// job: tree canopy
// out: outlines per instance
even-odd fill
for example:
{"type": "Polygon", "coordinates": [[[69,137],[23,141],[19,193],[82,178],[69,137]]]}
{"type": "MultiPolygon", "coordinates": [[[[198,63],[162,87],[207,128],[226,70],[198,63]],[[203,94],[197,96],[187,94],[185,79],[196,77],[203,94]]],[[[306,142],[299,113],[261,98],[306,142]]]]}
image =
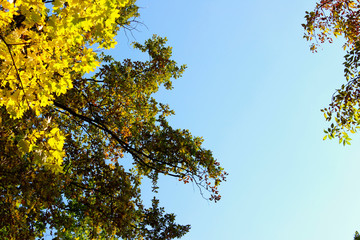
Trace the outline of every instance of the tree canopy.
{"type": "Polygon", "coordinates": [[[218,191],[219,184],[225,180],[227,174],[209,150],[202,146],[203,138],[192,136],[188,130],[171,128],[166,118],[174,113],[168,105],[157,102],[153,95],[162,85],[167,89],[172,89],[172,80],[181,77],[186,66],[179,66],[171,57],[171,47],[166,45],[166,39],[155,35],[144,43],[134,43],[134,48],[149,55],[149,61],[116,60],[100,51],[116,46],[114,38],[121,28],[130,28],[133,22],[139,15],[135,0],[0,0],[0,209],[0,239],[34,239],[43,237],[46,231],[52,231],[55,239],[171,239],[181,237],[189,231],[190,226],[175,224],[175,215],[165,212],[155,197],[148,209],[142,202],[140,187],[142,178],[147,177],[152,180],[155,193],[159,174],[177,178],[185,183],[192,182],[198,186],[203,195],[209,194],[211,200],[218,201],[221,197],[218,191]],[[123,166],[123,161],[131,161],[133,167],[129,170],[123,166]]]}

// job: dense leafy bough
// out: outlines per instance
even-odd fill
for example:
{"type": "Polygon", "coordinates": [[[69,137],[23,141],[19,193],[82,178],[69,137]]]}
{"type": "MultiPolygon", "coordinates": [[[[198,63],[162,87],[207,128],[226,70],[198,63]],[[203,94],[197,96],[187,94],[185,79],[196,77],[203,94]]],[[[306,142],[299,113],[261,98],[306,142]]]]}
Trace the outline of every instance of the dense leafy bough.
{"type": "Polygon", "coordinates": [[[141,180],[144,176],[152,179],[156,193],[158,175],[162,174],[177,178],[185,183],[191,181],[198,186],[201,192],[208,191],[212,200],[220,200],[218,185],[225,180],[226,174],[209,150],[202,148],[202,138],[192,136],[188,130],[173,129],[165,119],[174,112],[167,106],[158,102],[151,96],[162,86],[171,90],[171,80],[180,77],[185,68],[171,59],[171,48],[166,46],[166,39],[155,36],[143,44],[135,43],[134,47],[149,54],[149,60],[144,62],[127,59],[121,62],[115,61],[112,57],[97,53],[92,47],[95,43],[100,48],[112,48],[115,44],[114,38],[121,27],[130,27],[139,12],[134,0],[56,0],[52,1],[32,0],[0,1],[0,220],[0,239],[32,239],[44,237],[45,231],[53,231],[53,236],[57,239],[170,239],[182,236],[191,229],[189,225],[176,225],[174,214],[166,214],[154,197],[152,207],[146,208],[142,203],[140,189],[141,180]],[[129,170],[124,168],[122,163],[130,160],[123,155],[131,156],[133,167],[129,170]],[[96,69],[92,77],[85,76],[96,69]]]}

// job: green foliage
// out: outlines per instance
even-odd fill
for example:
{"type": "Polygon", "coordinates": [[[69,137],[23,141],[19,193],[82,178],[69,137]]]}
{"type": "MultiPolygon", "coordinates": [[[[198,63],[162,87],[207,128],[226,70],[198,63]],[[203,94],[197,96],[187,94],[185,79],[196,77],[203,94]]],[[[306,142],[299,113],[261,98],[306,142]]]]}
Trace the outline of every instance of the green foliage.
{"type": "Polygon", "coordinates": [[[98,0],[94,1],[62,0],[49,1],[33,0],[17,0],[16,4],[0,0],[0,75],[2,80],[0,90],[0,239],[34,239],[42,237],[47,229],[56,239],[171,239],[181,237],[190,230],[190,226],[175,224],[175,214],[166,213],[155,197],[151,208],[143,205],[140,191],[141,179],[146,177],[152,180],[156,190],[159,173],[176,178],[185,183],[190,181],[208,193],[211,200],[217,201],[221,198],[217,188],[227,175],[209,150],[202,148],[203,138],[192,136],[188,130],[174,129],[168,124],[167,117],[174,113],[166,104],[158,103],[152,95],[163,85],[166,89],[172,89],[172,79],[180,78],[186,66],[179,66],[171,58],[171,48],[166,45],[166,39],[156,36],[148,40],[144,44],[134,43],[135,48],[149,55],[149,61],[133,61],[129,59],[119,62],[108,56],[94,52],[90,46],[96,43],[101,48],[109,48],[115,45],[114,37],[121,26],[129,29],[138,9],[134,1],[98,0]],[[130,170],[123,168],[124,163],[130,161],[134,165],[130,170]],[[98,70],[90,77],[85,77],[85,73],[93,71],[98,70]],[[45,3],[53,4],[51,11],[45,3]]]}
{"type": "Polygon", "coordinates": [[[152,201],[152,207],[145,210],[145,216],[143,220],[140,224],[140,227],[144,233],[143,235],[144,239],[149,240],[173,239],[182,237],[184,234],[190,230],[190,225],[182,226],[183,225],[174,224],[175,216],[174,214],[164,214],[164,209],[158,206],[159,202],[155,197],[152,201]]]}

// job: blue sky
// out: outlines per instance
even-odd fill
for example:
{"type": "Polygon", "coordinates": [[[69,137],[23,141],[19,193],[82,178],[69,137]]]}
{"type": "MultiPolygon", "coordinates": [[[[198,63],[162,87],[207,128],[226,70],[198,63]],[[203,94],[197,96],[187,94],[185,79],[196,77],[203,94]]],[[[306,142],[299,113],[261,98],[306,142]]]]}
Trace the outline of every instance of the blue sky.
{"type": "MultiPolygon", "coordinates": [[[[351,146],[344,147],[335,141],[323,141],[323,129],[328,126],[320,110],[329,104],[333,93],[344,81],[342,64],[344,53],[341,48],[342,42],[338,39],[333,45],[325,45],[316,55],[309,52],[309,43],[302,38],[305,11],[311,10],[316,5],[314,0],[289,1],[281,0],[224,1],[202,0],[195,1],[159,0],[139,0],[138,5],[142,7],[140,20],[147,26],[139,26],[137,31],[133,31],[135,39],[120,32],[118,38],[119,46],[111,53],[120,59],[136,55],[128,44],[134,40],[141,42],[155,34],[167,37],[173,49],[173,57],[177,62],[189,66],[182,79],[175,80],[173,91],[161,91],[157,96],[159,100],[169,104],[177,114],[169,119],[173,126],[188,129],[195,135],[204,137],[206,147],[210,149],[229,173],[228,181],[220,187],[223,199],[217,204],[203,200],[195,186],[180,184],[176,179],[161,178],[158,198],[167,211],[176,213],[178,222],[192,225],[191,231],[182,239],[201,240],[225,239],[256,240],[301,240],[324,239],[328,240],[353,239],[355,230],[360,230],[359,155],[360,138],[354,134],[351,146]]],[[[144,199],[152,197],[144,190],[144,199]]]]}

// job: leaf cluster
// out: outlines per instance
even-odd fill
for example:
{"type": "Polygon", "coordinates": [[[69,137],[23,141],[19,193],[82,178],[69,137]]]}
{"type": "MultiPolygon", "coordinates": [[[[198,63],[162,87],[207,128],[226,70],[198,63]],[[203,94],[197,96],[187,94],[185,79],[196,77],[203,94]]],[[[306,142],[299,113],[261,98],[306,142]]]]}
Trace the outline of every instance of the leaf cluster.
{"type": "Polygon", "coordinates": [[[218,201],[221,197],[218,190],[219,183],[226,180],[227,174],[209,150],[202,147],[203,139],[192,135],[189,130],[171,128],[166,118],[174,113],[168,105],[158,102],[153,96],[162,85],[167,89],[172,89],[172,80],[181,77],[186,66],[179,66],[172,58],[171,47],[166,46],[166,38],[154,36],[143,44],[134,43],[135,48],[149,55],[149,61],[133,61],[127,58],[120,63],[111,57],[93,50],[95,44],[101,48],[112,48],[115,43],[114,37],[122,26],[131,28],[132,21],[138,16],[138,8],[133,0],[97,0],[93,1],[65,0],[44,1],[40,0],[17,0],[12,2],[0,1],[0,203],[0,239],[34,239],[43,237],[47,229],[55,239],[171,239],[181,237],[190,230],[190,226],[175,224],[175,214],[167,214],[154,197],[151,208],[147,208],[142,202],[140,187],[142,178],[146,177],[152,180],[155,193],[159,174],[177,178],[185,183],[192,182],[197,186],[203,196],[207,195],[211,200],[218,201]]]}
{"type": "Polygon", "coordinates": [[[320,0],[317,4],[313,12],[306,12],[306,23],[302,25],[305,31],[304,38],[310,41],[314,41],[309,49],[316,51],[319,45],[327,41],[332,43],[332,37],[342,36],[345,40],[343,47],[347,52],[344,58],[344,75],[347,81],[347,84],[342,84],[340,88],[333,94],[331,103],[328,108],[321,109],[326,120],[331,122],[329,128],[324,131],[326,135],[323,139],[330,138],[328,139],[338,138],[340,143],[344,145],[350,145],[351,139],[348,134],[357,132],[360,127],[360,122],[359,95],[360,91],[359,74],[360,46],[360,2],[352,0],[320,0]]]}
{"type": "MultiPolygon", "coordinates": [[[[316,5],[314,10],[305,14],[306,23],[302,24],[305,31],[304,38],[310,41],[314,41],[310,48],[314,53],[320,45],[327,41],[332,43],[332,37],[342,36],[345,41],[343,47],[346,52],[344,64],[344,75],[347,82],[340,87],[333,95],[329,107],[322,109],[325,119],[331,123],[328,129],[324,130],[325,135],[324,140],[328,138],[331,139],[337,138],[343,145],[350,145],[351,138],[349,137],[349,133],[356,133],[360,128],[360,76],[359,72],[360,48],[360,0],[321,0],[316,5]]],[[[359,233],[355,232],[354,240],[360,239],[359,233]]]]}

